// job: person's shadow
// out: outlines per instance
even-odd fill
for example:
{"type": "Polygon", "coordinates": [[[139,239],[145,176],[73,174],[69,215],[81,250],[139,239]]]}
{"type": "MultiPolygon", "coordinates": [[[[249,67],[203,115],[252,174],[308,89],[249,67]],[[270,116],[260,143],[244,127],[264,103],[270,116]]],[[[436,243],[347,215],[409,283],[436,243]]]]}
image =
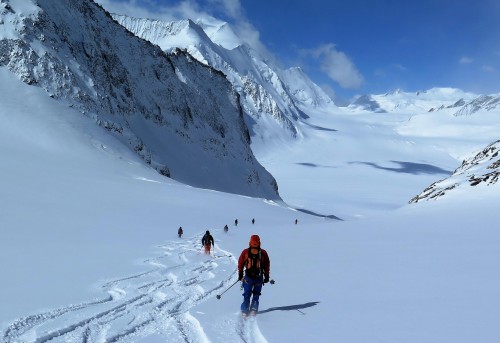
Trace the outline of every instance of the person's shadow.
{"type": "Polygon", "coordinates": [[[273,311],[291,311],[295,310],[299,312],[304,315],[306,315],[307,314],[300,310],[303,309],[311,307],[316,305],[320,302],[307,302],[309,303],[294,305],[278,307],[274,307],[264,310],[257,312],[261,314],[273,311]]]}

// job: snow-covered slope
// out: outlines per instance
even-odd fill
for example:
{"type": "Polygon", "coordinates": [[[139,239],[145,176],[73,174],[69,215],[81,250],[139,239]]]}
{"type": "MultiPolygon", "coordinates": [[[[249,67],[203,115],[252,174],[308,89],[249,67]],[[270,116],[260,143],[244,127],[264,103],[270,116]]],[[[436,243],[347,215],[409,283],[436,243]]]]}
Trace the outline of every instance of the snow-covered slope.
{"type": "Polygon", "coordinates": [[[333,105],[331,98],[327,96],[325,92],[309,78],[302,68],[298,67],[294,67],[283,70],[279,73],[283,81],[284,85],[292,96],[296,101],[296,103],[305,107],[322,108],[327,108],[333,105]]]}
{"type": "MultiPolygon", "coordinates": [[[[16,80],[14,74],[0,67],[0,197],[2,281],[0,285],[0,340],[5,343],[194,342],[234,343],[249,342],[355,342],[420,343],[424,342],[497,343],[500,312],[500,276],[495,272],[500,256],[497,224],[500,219],[498,187],[482,187],[479,198],[473,195],[480,188],[465,187],[461,196],[409,205],[403,195],[443,173],[442,167],[457,162],[430,148],[437,143],[435,138],[401,138],[393,129],[392,114],[349,113],[344,116],[325,114],[315,127],[307,126],[306,146],[297,144],[288,150],[270,151],[285,180],[296,167],[297,177],[284,185],[314,208],[323,206],[339,211],[347,204],[364,214],[369,206],[378,215],[341,221],[308,215],[268,201],[190,187],[159,175],[112,135],[75,109],[48,97],[39,87],[32,87],[16,80]],[[236,279],[237,258],[252,234],[258,234],[271,259],[271,277],[277,283],[263,286],[258,317],[245,321],[240,317],[241,291],[236,279]],[[201,254],[200,239],[206,228],[215,236],[215,253],[211,256],[201,254]],[[185,228],[183,238],[177,238],[178,226],[185,228]],[[226,223],[230,228],[226,234],[222,228],[226,223]],[[388,163],[397,158],[400,164],[388,163]]],[[[467,142],[469,137],[457,136],[467,142]]]]}
{"type": "Polygon", "coordinates": [[[375,112],[390,112],[420,113],[424,112],[433,111],[437,109],[455,106],[460,99],[465,103],[474,99],[477,95],[471,93],[467,93],[455,88],[433,88],[429,90],[413,92],[413,93],[397,90],[393,92],[377,95],[363,95],[356,98],[348,107],[353,111],[364,110],[375,112]]]}
{"type": "Polygon", "coordinates": [[[0,66],[5,66],[25,83],[43,88],[51,97],[64,101],[93,119],[136,151],[144,160],[162,174],[194,186],[266,198],[278,198],[277,185],[272,176],[256,161],[250,148],[250,136],[243,119],[243,114],[238,95],[222,73],[199,62],[183,51],[175,50],[167,54],[157,47],[135,36],[113,20],[111,16],[98,5],[89,0],[33,1],[3,0],[0,4],[1,25],[0,38],[0,66]]]}
{"type": "Polygon", "coordinates": [[[471,191],[479,195],[484,190],[483,187],[499,187],[498,180],[500,176],[500,140],[492,143],[474,156],[468,159],[464,160],[461,166],[455,170],[451,176],[443,180],[434,183],[427,188],[420,194],[411,199],[410,203],[415,203],[422,200],[436,199],[448,194],[454,189],[453,193],[459,193],[463,194],[471,191]],[[476,189],[471,190],[467,190],[472,187],[476,189]]]}
{"type": "Polygon", "coordinates": [[[244,111],[249,117],[247,121],[250,127],[256,125],[252,131],[252,136],[258,136],[270,129],[278,134],[295,136],[300,135],[295,121],[308,116],[298,107],[302,105],[312,107],[330,107],[334,106],[330,98],[299,69],[282,70],[240,40],[227,23],[214,20],[210,22],[199,20],[196,23],[188,19],[177,22],[166,22],[115,15],[115,19],[135,34],[160,46],[163,50],[168,51],[179,47],[184,48],[198,60],[226,74],[228,78],[240,95],[244,111]],[[283,130],[275,130],[276,123],[283,130]]]}
{"type": "Polygon", "coordinates": [[[414,93],[405,92],[398,90],[394,92],[381,95],[362,95],[356,98],[348,107],[354,111],[364,110],[374,112],[402,112],[411,113],[434,112],[442,112],[458,116],[464,116],[471,115],[480,111],[494,111],[500,104],[500,95],[478,95],[451,88],[433,88],[426,91],[418,91],[414,93]]]}
{"type": "MultiPolygon", "coordinates": [[[[85,102],[61,85],[80,91],[89,63],[76,68],[72,52],[46,34],[23,44],[24,35],[40,25],[37,6],[26,0],[0,0],[0,171],[0,258],[3,276],[0,285],[0,340],[5,343],[73,343],[282,342],[497,343],[500,312],[500,276],[496,271],[500,257],[498,223],[500,219],[497,174],[486,177],[487,171],[497,172],[500,122],[497,109],[459,118],[445,111],[378,113],[344,110],[312,112],[309,119],[297,123],[305,138],[286,145],[267,145],[263,161],[278,176],[284,200],[308,211],[297,211],[278,202],[191,187],[160,175],[132,150],[121,134],[110,135],[106,125],[95,125],[95,120],[125,123],[135,114],[123,115],[116,96],[123,87],[95,78],[112,89],[102,93],[101,85],[85,85],[109,97],[102,110],[91,112],[98,102],[90,94],[85,102]],[[263,286],[259,315],[246,321],[238,314],[242,298],[237,278],[237,259],[252,234],[258,234],[271,259],[271,277],[277,283],[263,286]],[[423,201],[409,205],[407,200],[437,179],[449,176],[466,155],[461,185],[436,201],[423,201]],[[45,46],[67,63],[67,72],[74,80],[60,80],[55,57],[43,69],[34,50],[45,46]],[[216,238],[212,256],[200,253],[201,236],[208,228],[216,238]],[[53,84],[50,99],[43,88],[20,82],[18,77],[53,84]],[[338,214],[342,221],[306,213],[338,214]],[[11,62],[20,55],[26,61],[24,65],[11,62]],[[479,184],[469,187],[469,172],[479,184]],[[178,226],[184,227],[184,237],[177,238],[178,226]]],[[[171,75],[161,60],[131,60],[174,80],[206,75],[180,51],[169,59],[177,73],[171,75]]],[[[69,17],[53,29],[61,34],[61,41],[89,38],[83,31],[71,31],[67,26],[81,24],[71,12],[86,4],[76,0],[62,15],[69,17]]],[[[109,48],[151,49],[150,45],[129,44],[115,31],[109,48]]],[[[191,138],[195,154],[199,132],[189,129],[195,122],[182,131],[191,138]]],[[[101,15],[88,7],[84,19],[90,23],[101,15]]],[[[37,4],[55,8],[63,1],[41,0],[37,4]]],[[[182,153],[188,148],[169,140],[182,153]]],[[[96,63],[103,62],[98,54],[89,56],[96,63]]],[[[222,85],[217,91],[233,99],[222,85]]],[[[217,72],[205,67],[212,74],[219,87],[217,72]]],[[[95,46],[96,52],[112,54],[108,51],[95,46]]],[[[123,128],[132,131],[134,122],[123,128]]],[[[179,127],[169,121],[166,127],[179,127]]]]}

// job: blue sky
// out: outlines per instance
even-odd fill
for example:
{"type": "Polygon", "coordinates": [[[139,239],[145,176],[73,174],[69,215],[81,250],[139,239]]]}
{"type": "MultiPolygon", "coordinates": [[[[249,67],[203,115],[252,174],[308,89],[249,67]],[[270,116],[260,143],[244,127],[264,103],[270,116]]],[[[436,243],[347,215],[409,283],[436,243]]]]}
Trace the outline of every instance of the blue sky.
{"type": "Polygon", "coordinates": [[[434,87],[454,87],[477,93],[500,93],[500,1],[496,0],[411,0],[350,0],[346,1],[314,0],[261,1],[255,0],[205,0],[201,1],[153,0],[97,0],[110,11],[137,16],[145,16],[168,20],[209,15],[228,21],[256,47],[274,55],[284,67],[301,66],[315,82],[329,92],[347,99],[357,94],[383,93],[400,88],[406,91],[424,90],[434,87]]]}

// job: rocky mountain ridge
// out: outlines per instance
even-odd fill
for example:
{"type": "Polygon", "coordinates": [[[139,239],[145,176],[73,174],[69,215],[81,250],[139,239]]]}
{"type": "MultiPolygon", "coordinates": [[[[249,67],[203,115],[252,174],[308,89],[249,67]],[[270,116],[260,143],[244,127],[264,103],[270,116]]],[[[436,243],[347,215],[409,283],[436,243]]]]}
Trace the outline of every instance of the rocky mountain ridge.
{"type": "Polygon", "coordinates": [[[133,149],[150,165],[162,174],[194,186],[266,198],[279,198],[276,181],[256,160],[250,148],[250,134],[244,122],[239,97],[223,73],[199,62],[186,52],[176,49],[167,54],[156,46],[135,36],[118,24],[102,7],[90,0],[33,0],[19,1],[0,0],[0,67],[6,67],[25,83],[43,88],[52,98],[66,102],[94,120],[133,149]]]}
{"type": "Polygon", "coordinates": [[[464,160],[461,166],[455,170],[453,174],[448,178],[434,183],[428,187],[422,192],[410,200],[410,203],[416,203],[423,200],[437,199],[447,194],[456,189],[463,188],[468,186],[475,187],[479,185],[486,186],[492,186],[498,183],[500,175],[500,139],[490,144],[471,158],[464,160]]]}
{"type": "MultiPolygon", "coordinates": [[[[225,73],[240,96],[243,109],[247,117],[247,123],[251,129],[253,125],[267,125],[268,116],[289,135],[296,137],[301,134],[295,122],[308,117],[301,108],[301,105],[316,107],[334,106],[332,100],[298,68],[283,70],[261,55],[255,50],[242,42],[226,22],[208,23],[202,21],[194,22],[188,19],[175,22],[164,22],[156,20],[129,17],[116,14],[112,16],[121,24],[136,35],[158,45],[167,52],[178,47],[184,48],[199,61],[225,73]]],[[[254,129],[251,134],[257,134],[263,129],[254,129]]]]}

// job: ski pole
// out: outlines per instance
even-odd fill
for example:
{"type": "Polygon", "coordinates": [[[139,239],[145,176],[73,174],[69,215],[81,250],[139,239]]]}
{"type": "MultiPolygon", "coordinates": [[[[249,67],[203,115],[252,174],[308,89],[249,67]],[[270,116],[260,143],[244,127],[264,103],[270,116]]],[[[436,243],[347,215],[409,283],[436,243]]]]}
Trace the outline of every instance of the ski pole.
{"type": "Polygon", "coordinates": [[[236,282],[235,282],[230,286],[223,292],[215,297],[217,297],[217,299],[220,299],[222,295],[235,285],[236,283],[240,281],[241,280],[236,280],[236,282]]]}

